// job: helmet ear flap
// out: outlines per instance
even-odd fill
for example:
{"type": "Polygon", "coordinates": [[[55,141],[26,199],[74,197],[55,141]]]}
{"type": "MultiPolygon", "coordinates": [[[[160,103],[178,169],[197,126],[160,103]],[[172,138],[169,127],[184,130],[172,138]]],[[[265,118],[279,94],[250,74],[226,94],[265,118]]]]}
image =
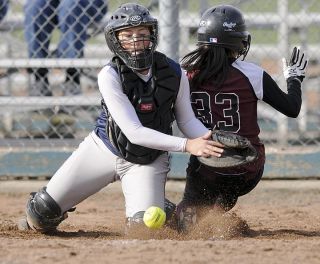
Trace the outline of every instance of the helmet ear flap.
{"type": "Polygon", "coordinates": [[[247,37],[247,40],[245,41],[243,41],[244,48],[243,49],[240,53],[240,56],[243,56],[243,59],[241,60],[244,60],[248,53],[250,48],[251,42],[251,36],[250,33],[247,37]]]}

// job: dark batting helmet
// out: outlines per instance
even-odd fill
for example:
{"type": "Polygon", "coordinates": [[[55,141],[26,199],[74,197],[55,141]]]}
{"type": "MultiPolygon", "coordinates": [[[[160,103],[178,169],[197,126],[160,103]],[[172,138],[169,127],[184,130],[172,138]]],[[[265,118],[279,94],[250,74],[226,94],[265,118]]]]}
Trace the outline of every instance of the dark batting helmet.
{"type": "Polygon", "coordinates": [[[158,23],[156,19],[150,15],[150,13],[148,9],[140,5],[132,3],[128,3],[122,5],[113,13],[108,21],[107,25],[104,30],[106,41],[109,48],[113,53],[122,59],[125,64],[129,67],[133,69],[140,70],[150,68],[153,62],[153,55],[157,45],[158,37],[158,23]],[[148,37],[148,41],[150,41],[150,45],[142,51],[137,52],[129,52],[124,49],[121,44],[117,36],[117,31],[130,28],[138,26],[147,26],[150,30],[150,40],[148,37]]]}
{"type": "Polygon", "coordinates": [[[221,46],[237,52],[238,56],[242,55],[245,57],[249,51],[251,39],[250,33],[248,32],[246,27],[245,20],[240,10],[230,5],[217,5],[219,6],[212,7],[205,11],[200,20],[198,31],[198,45],[204,44],[208,45],[212,45],[221,46]]]}

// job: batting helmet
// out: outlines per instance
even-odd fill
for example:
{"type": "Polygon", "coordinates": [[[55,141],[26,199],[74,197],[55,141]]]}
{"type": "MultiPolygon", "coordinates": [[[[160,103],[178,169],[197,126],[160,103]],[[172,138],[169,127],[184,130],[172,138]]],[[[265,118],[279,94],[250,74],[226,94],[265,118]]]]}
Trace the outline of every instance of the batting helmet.
{"type": "Polygon", "coordinates": [[[240,10],[230,5],[217,5],[219,6],[212,7],[205,11],[200,20],[198,31],[198,43],[199,45],[203,44],[221,46],[232,50],[238,53],[238,57],[242,55],[245,57],[249,51],[251,39],[250,33],[248,32],[246,27],[245,20],[240,10]]]}
{"type": "Polygon", "coordinates": [[[121,58],[126,65],[130,68],[134,69],[139,70],[150,68],[153,62],[153,55],[157,45],[158,39],[158,24],[157,19],[151,16],[148,9],[140,5],[132,3],[128,3],[120,6],[112,15],[108,21],[107,25],[104,30],[106,41],[109,48],[114,54],[121,58]],[[143,52],[129,52],[124,49],[121,44],[117,36],[117,32],[124,29],[133,28],[131,27],[144,26],[150,28],[150,39],[147,40],[150,41],[150,45],[143,50],[143,52]]]}

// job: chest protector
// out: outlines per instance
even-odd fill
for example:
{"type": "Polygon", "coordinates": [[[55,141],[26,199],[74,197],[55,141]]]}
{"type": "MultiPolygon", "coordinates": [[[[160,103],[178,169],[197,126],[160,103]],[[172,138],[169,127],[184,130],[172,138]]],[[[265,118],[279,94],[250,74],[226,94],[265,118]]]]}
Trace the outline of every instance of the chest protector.
{"type": "MultiPolygon", "coordinates": [[[[152,69],[152,78],[146,83],[140,78],[117,57],[113,58],[110,64],[118,71],[122,85],[123,91],[128,97],[135,109],[138,117],[143,126],[153,129],[166,134],[172,135],[172,124],[175,119],[173,112],[173,107],[176,99],[180,84],[180,77],[176,69],[170,65],[166,56],[157,52],[154,55],[154,61],[152,69]]],[[[102,103],[107,114],[106,131],[111,142],[125,160],[139,164],[147,164],[153,162],[163,151],[132,144],[114,121],[103,102],[102,103]]]]}

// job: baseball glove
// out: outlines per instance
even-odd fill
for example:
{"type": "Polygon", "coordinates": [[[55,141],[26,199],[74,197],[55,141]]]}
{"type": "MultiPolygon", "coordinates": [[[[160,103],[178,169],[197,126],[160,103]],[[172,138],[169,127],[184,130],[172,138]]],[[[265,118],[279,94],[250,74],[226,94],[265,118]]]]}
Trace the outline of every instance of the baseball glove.
{"type": "Polygon", "coordinates": [[[219,168],[223,167],[228,168],[246,164],[253,161],[257,159],[258,155],[257,151],[252,145],[250,141],[246,138],[229,132],[219,131],[213,131],[212,135],[212,139],[224,145],[224,151],[221,156],[222,157],[217,157],[211,156],[207,158],[203,157],[198,157],[198,160],[203,164],[215,168],[219,168]]]}

